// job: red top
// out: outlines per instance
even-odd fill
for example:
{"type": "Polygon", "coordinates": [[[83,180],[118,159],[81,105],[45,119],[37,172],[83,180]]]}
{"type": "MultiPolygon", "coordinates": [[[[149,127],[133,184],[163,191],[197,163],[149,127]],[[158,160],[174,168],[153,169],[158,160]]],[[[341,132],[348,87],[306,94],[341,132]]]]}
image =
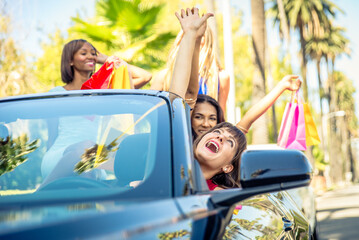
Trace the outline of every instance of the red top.
{"type": "Polygon", "coordinates": [[[215,184],[214,184],[212,180],[208,179],[210,180],[206,180],[207,184],[209,188],[210,191],[211,189],[211,191],[215,189],[215,188],[219,186],[215,184]]]}

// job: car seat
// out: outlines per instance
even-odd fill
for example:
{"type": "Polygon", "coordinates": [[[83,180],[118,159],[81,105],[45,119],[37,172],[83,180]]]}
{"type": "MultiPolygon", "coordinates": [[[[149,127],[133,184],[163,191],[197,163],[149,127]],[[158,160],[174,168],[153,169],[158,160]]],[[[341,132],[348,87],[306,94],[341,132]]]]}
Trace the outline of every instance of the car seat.
{"type": "Polygon", "coordinates": [[[149,141],[149,133],[143,134],[136,134],[127,136],[121,143],[118,150],[117,150],[114,162],[114,172],[120,186],[125,186],[129,185],[133,181],[142,181],[145,175],[146,163],[148,157],[149,141]]]}

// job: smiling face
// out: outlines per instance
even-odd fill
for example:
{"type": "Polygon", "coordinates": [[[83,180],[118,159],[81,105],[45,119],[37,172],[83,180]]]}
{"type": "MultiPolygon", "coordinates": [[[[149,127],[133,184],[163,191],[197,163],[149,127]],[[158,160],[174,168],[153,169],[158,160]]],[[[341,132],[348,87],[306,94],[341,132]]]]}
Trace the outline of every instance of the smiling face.
{"type": "Polygon", "coordinates": [[[233,168],[231,162],[237,152],[238,144],[232,134],[225,128],[219,128],[212,130],[214,131],[205,134],[196,147],[195,152],[196,157],[199,162],[201,166],[211,171],[224,172],[230,172],[233,168]]]}
{"type": "Polygon", "coordinates": [[[70,64],[73,67],[74,71],[83,72],[88,72],[88,74],[91,74],[95,69],[96,58],[97,56],[96,51],[89,43],[85,42],[81,48],[74,54],[73,59],[70,64]]]}
{"type": "Polygon", "coordinates": [[[192,127],[195,133],[199,136],[206,132],[213,127],[218,123],[217,115],[217,111],[215,107],[209,103],[207,102],[201,102],[203,103],[198,103],[196,104],[192,114],[191,121],[192,127]]]}

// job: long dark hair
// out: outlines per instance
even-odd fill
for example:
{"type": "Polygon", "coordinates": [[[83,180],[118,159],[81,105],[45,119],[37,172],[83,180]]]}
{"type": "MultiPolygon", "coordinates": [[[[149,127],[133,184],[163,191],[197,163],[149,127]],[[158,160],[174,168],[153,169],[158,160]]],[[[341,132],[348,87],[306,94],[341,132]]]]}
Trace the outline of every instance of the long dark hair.
{"type": "Polygon", "coordinates": [[[94,46],[90,43],[83,39],[77,39],[69,42],[65,45],[62,52],[61,63],[61,77],[63,82],[67,84],[72,82],[74,77],[74,70],[70,63],[73,61],[75,53],[86,43],[90,44],[97,54],[98,52],[94,46]]]}
{"type": "MultiPolygon", "coordinates": [[[[217,124],[220,123],[225,122],[225,120],[224,116],[223,111],[220,106],[218,102],[213,98],[208,95],[200,94],[197,97],[196,104],[203,103],[208,103],[212,105],[216,110],[217,114],[217,124]]],[[[198,136],[192,128],[192,134],[194,141],[198,136]]]]}
{"type": "MultiPolygon", "coordinates": [[[[207,132],[208,133],[203,134],[196,139],[194,143],[194,149],[197,148],[198,144],[205,135],[217,129],[223,128],[227,130],[233,136],[236,141],[236,145],[237,147],[236,152],[231,162],[233,166],[233,170],[228,173],[220,172],[211,178],[212,182],[223,188],[231,188],[240,187],[239,183],[240,171],[240,164],[241,156],[243,152],[247,147],[247,143],[245,134],[239,129],[235,126],[227,122],[223,122],[218,124],[207,132]]],[[[193,152],[196,158],[196,150],[193,152]]]]}

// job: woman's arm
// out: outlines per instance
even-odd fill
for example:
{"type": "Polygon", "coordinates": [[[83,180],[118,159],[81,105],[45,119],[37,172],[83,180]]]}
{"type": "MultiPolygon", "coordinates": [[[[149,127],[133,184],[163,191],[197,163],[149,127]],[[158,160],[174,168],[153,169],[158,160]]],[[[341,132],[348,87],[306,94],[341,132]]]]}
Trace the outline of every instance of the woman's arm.
{"type": "Polygon", "coordinates": [[[153,78],[151,82],[151,85],[150,89],[154,90],[165,91],[164,86],[165,77],[167,73],[168,69],[166,68],[156,73],[153,78]]]}
{"type": "MultiPolygon", "coordinates": [[[[180,14],[176,12],[176,16],[180,22],[182,28],[184,33],[183,37],[180,44],[178,54],[177,54],[170,87],[170,92],[175,93],[183,98],[189,97],[195,94],[193,90],[189,90],[189,84],[191,75],[192,67],[192,61],[196,43],[197,36],[197,32],[206,21],[210,17],[214,14],[208,13],[199,18],[198,9],[194,7],[193,11],[187,8],[186,12],[182,9],[180,14]]],[[[198,74],[195,82],[198,84],[198,74]]],[[[192,81],[191,85],[190,89],[192,89],[192,81]]]]}
{"type": "MultiPolygon", "coordinates": [[[[204,36],[207,26],[206,20],[202,25],[197,31],[196,35],[196,39],[195,46],[192,58],[192,65],[189,84],[186,94],[186,98],[189,105],[193,104],[194,105],[197,98],[198,93],[199,89],[198,76],[199,78],[199,60],[200,50],[202,38],[204,36]]],[[[190,106],[193,107],[195,106],[190,106]]]]}
{"type": "Polygon", "coordinates": [[[196,40],[193,53],[192,60],[190,76],[189,84],[187,90],[186,94],[185,99],[187,99],[188,104],[191,105],[191,103],[196,101],[199,89],[198,79],[199,69],[199,62],[200,44],[201,38],[198,39],[196,36],[196,40]]]}
{"type": "Polygon", "coordinates": [[[249,109],[242,119],[238,122],[236,126],[244,132],[246,133],[251,126],[253,122],[259,118],[263,114],[268,110],[282,93],[286,90],[296,91],[300,88],[301,82],[297,75],[287,75],[275,86],[273,90],[272,90],[263,98],[257,103],[249,109]]]}
{"type": "MultiPolygon", "coordinates": [[[[128,70],[131,76],[133,85],[135,89],[138,89],[142,87],[150,81],[152,77],[151,73],[141,68],[127,63],[128,67],[128,70]]],[[[116,56],[112,56],[108,57],[107,55],[100,53],[99,52],[96,58],[96,63],[100,64],[104,64],[106,61],[111,62],[115,62],[116,64],[120,64],[123,60],[120,58],[116,56]]]]}
{"type": "Polygon", "coordinates": [[[129,70],[131,74],[132,79],[134,86],[135,89],[138,89],[142,87],[148,83],[152,78],[152,74],[149,72],[139,67],[132,65],[128,64],[129,70]]]}
{"type": "Polygon", "coordinates": [[[224,114],[226,110],[226,104],[228,97],[230,86],[230,79],[229,75],[226,71],[222,70],[219,73],[219,84],[220,84],[218,96],[218,102],[223,111],[224,114]]]}
{"type": "Polygon", "coordinates": [[[104,64],[106,61],[108,57],[108,56],[99,52],[98,53],[96,59],[96,63],[100,64],[104,64]]]}

